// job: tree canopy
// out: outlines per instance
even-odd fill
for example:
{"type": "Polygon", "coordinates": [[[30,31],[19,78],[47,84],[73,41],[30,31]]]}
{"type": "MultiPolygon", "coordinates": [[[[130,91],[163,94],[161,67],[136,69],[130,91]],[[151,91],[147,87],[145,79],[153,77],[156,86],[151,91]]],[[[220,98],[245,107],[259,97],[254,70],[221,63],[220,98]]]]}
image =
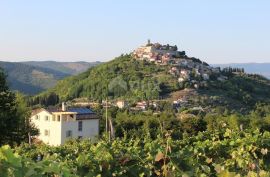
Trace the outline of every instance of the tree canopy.
{"type": "Polygon", "coordinates": [[[20,94],[16,94],[9,90],[8,84],[7,84],[6,80],[6,76],[1,68],[0,69],[0,145],[7,144],[18,144],[28,139],[28,133],[33,133],[33,135],[37,133],[33,126],[30,123],[28,119],[30,118],[30,111],[26,106],[26,102],[25,104],[24,100],[20,94]]]}

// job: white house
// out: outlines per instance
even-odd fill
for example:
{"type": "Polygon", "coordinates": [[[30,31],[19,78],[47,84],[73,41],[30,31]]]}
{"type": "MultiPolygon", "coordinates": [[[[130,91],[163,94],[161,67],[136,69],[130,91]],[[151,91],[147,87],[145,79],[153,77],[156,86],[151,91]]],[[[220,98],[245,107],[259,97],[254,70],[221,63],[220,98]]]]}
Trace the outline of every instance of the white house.
{"type": "Polygon", "coordinates": [[[147,105],[146,101],[141,101],[143,102],[137,102],[136,107],[138,109],[145,111],[147,107],[147,105]]]}
{"type": "Polygon", "coordinates": [[[182,76],[183,75],[184,76],[189,75],[189,70],[184,70],[183,68],[180,72],[182,76]]]}
{"type": "Polygon", "coordinates": [[[33,111],[31,117],[31,121],[39,130],[39,134],[36,138],[42,141],[47,144],[56,146],[64,143],[67,139],[74,138],[87,138],[94,139],[99,133],[99,119],[97,115],[91,110],[86,108],[68,108],[62,103],[62,109],[45,109],[41,108],[33,111]]]}
{"type": "Polygon", "coordinates": [[[205,80],[209,80],[209,74],[205,73],[203,75],[203,79],[205,80]]]}
{"type": "Polygon", "coordinates": [[[116,106],[121,109],[126,108],[128,104],[127,102],[128,101],[120,100],[116,102],[116,106]]]}
{"type": "Polygon", "coordinates": [[[181,77],[179,77],[178,80],[178,82],[182,82],[186,80],[185,78],[181,77]]]}

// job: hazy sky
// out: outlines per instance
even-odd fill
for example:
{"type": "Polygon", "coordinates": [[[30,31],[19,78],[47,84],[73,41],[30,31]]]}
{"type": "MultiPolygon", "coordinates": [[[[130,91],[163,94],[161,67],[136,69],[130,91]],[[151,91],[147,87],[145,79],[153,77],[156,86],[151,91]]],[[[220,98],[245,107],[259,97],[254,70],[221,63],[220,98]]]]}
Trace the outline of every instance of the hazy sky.
{"type": "Polygon", "coordinates": [[[107,61],[123,53],[129,53],[135,48],[145,43],[149,37],[154,42],[177,45],[180,50],[185,50],[188,55],[196,57],[210,63],[253,62],[270,62],[270,0],[135,0],[131,1],[123,0],[21,0],[1,0],[0,5],[0,60],[11,61],[39,60],[76,61],[80,60],[91,61],[107,61]]]}

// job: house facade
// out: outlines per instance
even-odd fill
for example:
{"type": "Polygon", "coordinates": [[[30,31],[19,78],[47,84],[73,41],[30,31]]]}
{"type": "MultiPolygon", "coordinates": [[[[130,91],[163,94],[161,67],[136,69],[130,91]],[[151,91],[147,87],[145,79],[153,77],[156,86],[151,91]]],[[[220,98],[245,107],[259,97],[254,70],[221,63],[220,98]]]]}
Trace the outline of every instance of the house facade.
{"type": "Polygon", "coordinates": [[[97,115],[91,110],[86,108],[68,108],[63,104],[61,109],[39,109],[33,111],[31,117],[31,121],[39,130],[39,134],[36,138],[40,140],[49,145],[57,146],[65,143],[65,141],[72,138],[87,139],[95,139],[95,137],[99,135],[99,119],[97,115]]]}
{"type": "Polygon", "coordinates": [[[123,100],[120,100],[116,102],[116,106],[121,109],[126,108],[128,106],[128,102],[123,100]]]}

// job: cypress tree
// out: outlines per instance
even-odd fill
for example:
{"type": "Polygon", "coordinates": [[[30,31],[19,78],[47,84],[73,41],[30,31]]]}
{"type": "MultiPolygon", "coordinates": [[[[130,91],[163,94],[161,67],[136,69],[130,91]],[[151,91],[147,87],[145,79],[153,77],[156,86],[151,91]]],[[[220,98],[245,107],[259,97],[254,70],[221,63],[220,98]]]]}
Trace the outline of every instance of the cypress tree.
{"type": "Polygon", "coordinates": [[[16,119],[16,101],[15,94],[9,90],[6,79],[6,75],[0,67],[0,145],[5,144],[10,144],[14,141],[15,137],[16,128],[18,124],[18,119],[16,119]]]}

